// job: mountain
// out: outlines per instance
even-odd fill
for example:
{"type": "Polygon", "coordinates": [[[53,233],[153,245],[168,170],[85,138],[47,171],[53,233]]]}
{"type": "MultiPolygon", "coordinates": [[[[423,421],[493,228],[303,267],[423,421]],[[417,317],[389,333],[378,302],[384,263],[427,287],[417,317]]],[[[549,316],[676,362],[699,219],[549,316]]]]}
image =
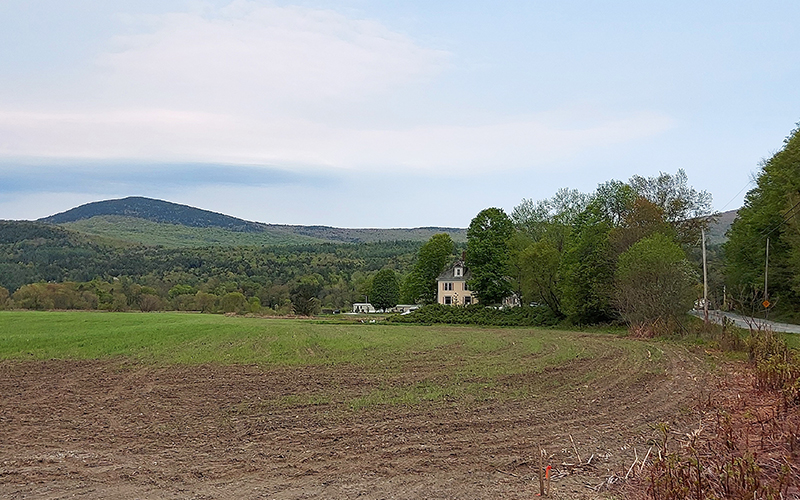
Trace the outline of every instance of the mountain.
{"type": "Polygon", "coordinates": [[[263,232],[263,225],[218,213],[170,202],[142,197],[128,197],[120,199],[93,202],[38,220],[42,222],[61,224],[75,222],[99,216],[115,216],[144,219],[152,222],[173,224],[201,228],[215,227],[244,232],[263,232]]]}
{"type": "Polygon", "coordinates": [[[738,213],[738,210],[730,210],[719,214],[715,222],[709,226],[707,233],[707,241],[708,245],[721,244],[728,240],[726,234],[730,228],[738,213]]]}
{"type": "Polygon", "coordinates": [[[426,241],[434,234],[446,232],[457,242],[466,242],[466,230],[458,228],[430,227],[407,229],[356,229],[314,226],[268,224],[249,221],[219,213],[170,202],[142,197],[130,197],[121,199],[93,202],[38,220],[45,223],[54,224],[81,233],[114,241],[172,248],[183,248],[207,246],[277,245],[315,243],[357,243],[387,241],[426,241]]]}

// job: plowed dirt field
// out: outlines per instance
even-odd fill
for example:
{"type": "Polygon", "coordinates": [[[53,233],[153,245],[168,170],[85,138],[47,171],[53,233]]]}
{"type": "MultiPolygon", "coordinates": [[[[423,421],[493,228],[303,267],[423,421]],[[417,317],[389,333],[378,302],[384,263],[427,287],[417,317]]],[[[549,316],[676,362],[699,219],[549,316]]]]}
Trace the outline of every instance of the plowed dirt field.
{"type": "Polygon", "coordinates": [[[609,344],[607,354],[567,362],[556,367],[499,378],[488,397],[447,397],[412,403],[353,405],[353,401],[376,390],[421,383],[440,371],[433,361],[407,364],[390,376],[350,365],[286,367],[275,366],[157,365],[123,359],[97,360],[0,361],[0,498],[46,498],[123,499],[146,498],[243,499],[358,498],[374,499],[487,498],[533,498],[538,492],[538,445],[547,452],[542,464],[553,466],[549,498],[605,498],[626,474],[635,475],[634,459],[645,455],[659,433],[653,427],[665,421],[678,433],[690,423],[680,421],[688,409],[716,386],[707,364],[699,355],[680,346],[661,344],[658,359],[644,359],[637,368],[629,368],[628,355],[609,344]]]}

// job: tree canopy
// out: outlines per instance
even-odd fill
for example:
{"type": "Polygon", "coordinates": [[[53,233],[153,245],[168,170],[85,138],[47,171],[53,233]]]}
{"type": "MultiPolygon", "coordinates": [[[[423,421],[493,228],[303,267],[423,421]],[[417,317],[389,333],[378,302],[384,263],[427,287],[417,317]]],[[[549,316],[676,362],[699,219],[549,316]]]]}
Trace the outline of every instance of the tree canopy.
{"type": "Polygon", "coordinates": [[[439,275],[451,261],[455,250],[455,245],[449,234],[443,233],[432,236],[419,250],[414,266],[406,281],[405,297],[408,302],[428,304],[436,302],[437,284],[436,280],[439,275]]]}
{"type": "Polygon", "coordinates": [[[726,280],[730,291],[738,300],[760,302],[763,298],[763,293],[767,237],[770,241],[769,260],[769,281],[768,290],[773,302],[788,315],[800,313],[800,222],[797,215],[800,210],[800,127],[787,136],[781,149],[762,164],[756,178],[756,186],[747,193],[744,204],[728,233],[729,239],[724,246],[726,280]]]}
{"type": "Polygon", "coordinates": [[[691,308],[695,296],[693,288],[697,281],[681,248],[673,239],[661,233],[655,233],[634,243],[630,248],[620,255],[617,263],[615,277],[615,304],[623,318],[638,332],[650,335],[656,332],[661,328],[674,326],[675,322],[691,308]]]}
{"type": "Polygon", "coordinates": [[[397,275],[393,269],[384,269],[376,273],[372,281],[372,286],[370,298],[370,303],[377,309],[386,310],[397,305],[399,298],[399,281],[397,275]]]}
{"type": "Polygon", "coordinates": [[[499,208],[487,208],[473,218],[467,232],[467,244],[466,263],[470,270],[472,276],[469,285],[481,303],[488,305],[500,303],[506,297],[512,293],[512,284],[509,279],[509,262],[510,252],[509,241],[514,233],[514,225],[503,210],[499,208]]]}
{"type": "Polygon", "coordinates": [[[510,271],[516,290],[525,302],[545,305],[558,317],[566,317],[577,323],[592,323],[620,319],[620,312],[615,295],[618,259],[639,241],[659,235],[676,245],[690,247],[699,241],[699,230],[710,222],[710,195],[689,186],[685,172],[679,169],[675,175],[661,173],[654,177],[633,176],[628,182],[613,180],[601,183],[593,193],[587,194],[568,189],[560,189],[553,198],[537,201],[526,199],[512,211],[512,219],[517,231],[510,243],[510,271]]]}

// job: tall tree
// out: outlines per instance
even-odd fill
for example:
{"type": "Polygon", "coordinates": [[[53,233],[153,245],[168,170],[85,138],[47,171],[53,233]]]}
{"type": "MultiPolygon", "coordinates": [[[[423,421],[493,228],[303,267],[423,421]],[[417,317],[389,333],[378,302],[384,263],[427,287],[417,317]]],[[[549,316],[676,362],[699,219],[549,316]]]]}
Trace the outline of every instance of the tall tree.
{"type": "Polygon", "coordinates": [[[766,240],[770,239],[769,279],[768,290],[773,302],[777,302],[779,308],[794,312],[800,311],[800,228],[797,215],[800,210],[800,127],[786,139],[782,149],[762,164],[756,179],[756,186],[747,193],[744,204],[728,233],[729,239],[723,246],[726,263],[726,279],[730,292],[741,297],[751,297],[763,300],[766,240]]]}
{"type": "Polygon", "coordinates": [[[593,203],[578,217],[571,235],[559,271],[562,277],[561,283],[563,310],[572,321],[581,324],[597,323],[613,319],[615,315],[611,302],[614,273],[614,261],[610,248],[609,235],[613,226],[599,204],[593,203]]]}
{"type": "Polygon", "coordinates": [[[630,246],[642,239],[658,233],[668,236],[670,240],[675,240],[677,236],[674,227],[667,223],[662,209],[644,197],[638,196],[633,200],[625,211],[619,225],[613,228],[610,234],[611,249],[614,255],[619,255],[626,251],[630,246]]]}
{"type": "Polygon", "coordinates": [[[643,197],[661,209],[665,221],[674,227],[677,236],[678,242],[684,245],[697,243],[702,229],[708,227],[710,221],[712,196],[706,191],[698,191],[688,185],[688,179],[684,170],[680,168],[674,176],[662,172],[656,177],[643,177],[635,175],[629,180],[629,184],[637,195],[643,197]]]}
{"type": "Polygon", "coordinates": [[[513,210],[511,218],[518,231],[512,239],[510,264],[511,272],[517,287],[517,291],[525,303],[535,302],[543,304],[550,308],[556,316],[562,317],[560,275],[559,270],[568,239],[575,221],[594,197],[574,189],[561,188],[552,198],[536,201],[525,199],[513,210]]]}
{"type": "Polygon", "coordinates": [[[502,209],[493,207],[483,210],[472,220],[467,232],[467,248],[466,263],[470,270],[472,276],[469,285],[477,296],[480,302],[486,305],[497,304],[512,293],[512,284],[509,278],[509,260],[510,254],[509,241],[514,233],[513,223],[502,209]]]}
{"type": "Polygon", "coordinates": [[[397,305],[399,298],[399,280],[394,270],[390,269],[384,269],[375,274],[372,281],[372,288],[370,296],[370,303],[377,309],[386,310],[397,305]]]}
{"type": "Polygon", "coordinates": [[[694,287],[697,281],[682,249],[669,237],[661,233],[655,233],[650,236],[642,239],[634,244],[619,257],[615,277],[615,303],[622,316],[634,332],[642,335],[651,336],[658,333],[662,329],[670,329],[690,309],[695,296],[694,287]]]}
{"type": "Polygon", "coordinates": [[[436,279],[450,262],[455,251],[455,245],[448,233],[434,234],[419,250],[415,264],[405,283],[405,295],[412,303],[436,303],[436,279]]]}

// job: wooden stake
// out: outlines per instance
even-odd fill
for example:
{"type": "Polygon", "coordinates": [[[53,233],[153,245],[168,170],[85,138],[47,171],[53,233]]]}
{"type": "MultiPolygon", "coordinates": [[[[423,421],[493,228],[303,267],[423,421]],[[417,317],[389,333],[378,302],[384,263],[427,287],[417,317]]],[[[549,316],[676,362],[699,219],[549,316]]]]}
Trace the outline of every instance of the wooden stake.
{"type": "Polygon", "coordinates": [[[543,467],[543,450],[539,445],[538,475],[540,490],[539,496],[544,496],[544,490],[543,467]]]}
{"type": "Polygon", "coordinates": [[[573,448],[575,452],[578,459],[578,463],[581,464],[582,464],[582,460],[576,446],[572,436],[570,433],[569,437],[573,446],[573,448]]]}

